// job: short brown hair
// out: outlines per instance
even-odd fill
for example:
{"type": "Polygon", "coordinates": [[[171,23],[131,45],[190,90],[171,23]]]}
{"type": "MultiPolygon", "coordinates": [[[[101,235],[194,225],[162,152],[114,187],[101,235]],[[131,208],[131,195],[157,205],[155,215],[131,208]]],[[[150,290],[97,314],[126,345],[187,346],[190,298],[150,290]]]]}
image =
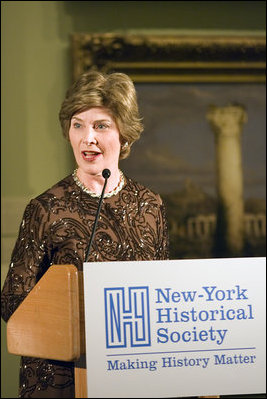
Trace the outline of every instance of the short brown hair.
{"type": "Polygon", "coordinates": [[[69,130],[72,117],[76,114],[94,107],[105,107],[110,111],[119,129],[122,146],[121,148],[120,159],[124,159],[129,155],[131,146],[135,141],[139,139],[143,129],[143,125],[139,113],[137,102],[136,90],[132,81],[129,76],[123,73],[113,73],[107,74],[96,71],[89,71],[82,74],[72,85],[67,92],[59,113],[59,117],[64,137],[69,138],[69,130]],[[129,143],[125,146],[123,145],[129,143]]]}

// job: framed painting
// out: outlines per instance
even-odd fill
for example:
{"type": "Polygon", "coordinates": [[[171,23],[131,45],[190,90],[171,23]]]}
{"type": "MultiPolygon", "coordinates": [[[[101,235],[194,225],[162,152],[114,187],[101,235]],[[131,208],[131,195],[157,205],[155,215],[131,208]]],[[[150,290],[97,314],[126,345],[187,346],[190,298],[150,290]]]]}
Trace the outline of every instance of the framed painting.
{"type": "Polygon", "coordinates": [[[136,87],[140,112],[143,118],[145,129],[139,141],[134,144],[129,158],[120,162],[124,173],[161,194],[166,205],[169,224],[171,258],[208,258],[213,256],[218,204],[216,184],[215,137],[207,117],[210,107],[223,108],[227,106],[242,107],[246,116],[246,122],[242,125],[241,140],[245,243],[240,256],[265,256],[266,178],[265,174],[266,156],[266,96],[265,92],[266,44],[264,35],[242,35],[236,36],[208,35],[198,36],[157,34],[118,34],[114,33],[94,34],[76,34],[72,36],[73,79],[90,68],[106,72],[125,72],[132,78],[136,87]]]}
{"type": "Polygon", "coordinates": [[[265,82],[266,39],[264,35],[238,35],[234,36],[210,35],[197,36],[158,34],[118,34],[114,33],[92,34],[74,33],[71,38],[72,48],[73,74],[74,79],[88,69],[97,69],[105,72],[114,71],[127,73],[135,82],[202,82],[265,82]]]}

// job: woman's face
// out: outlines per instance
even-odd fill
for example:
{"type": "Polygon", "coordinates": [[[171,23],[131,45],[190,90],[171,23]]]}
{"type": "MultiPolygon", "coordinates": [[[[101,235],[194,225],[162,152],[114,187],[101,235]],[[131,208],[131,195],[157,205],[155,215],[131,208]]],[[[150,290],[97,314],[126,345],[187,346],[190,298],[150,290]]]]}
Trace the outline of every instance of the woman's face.
{"type": "Polygon", "coordinates": [[[103,169],[107,168],[114,172],[118,170],[118,166],[121,146],[120,139],[120,134],[117,126],[111,115],[106,108],[99,107],[95,107],[77,114],[72,117],[69,132],[69,138],[79,170],[83,173],[94,175],[98,175],[101,174],[103,169]]]}

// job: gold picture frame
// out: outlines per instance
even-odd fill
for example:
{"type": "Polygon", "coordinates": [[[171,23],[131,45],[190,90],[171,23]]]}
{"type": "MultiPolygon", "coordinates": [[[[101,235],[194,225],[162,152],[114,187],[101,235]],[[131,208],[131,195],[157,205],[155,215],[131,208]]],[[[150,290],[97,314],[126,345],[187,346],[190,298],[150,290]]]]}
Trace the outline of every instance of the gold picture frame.
{"type": "Polygon", "coordinates": [[[264,35],[220,35],[216,34],[204,35],[136,34],[100,33],[75,33],[71,36],[73,68],[73,78],[76,79],[80,74],[89,69],[95,69],[107,72],[113,71],[127,73],[134,82],[235,82],[265,82],[266,58],[266,40],[264,35]]]}

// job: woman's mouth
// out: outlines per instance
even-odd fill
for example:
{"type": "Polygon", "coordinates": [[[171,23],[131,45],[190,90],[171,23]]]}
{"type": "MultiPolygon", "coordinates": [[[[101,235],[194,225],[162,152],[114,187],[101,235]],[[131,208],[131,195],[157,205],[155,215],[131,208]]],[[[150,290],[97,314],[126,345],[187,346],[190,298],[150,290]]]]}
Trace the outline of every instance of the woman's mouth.
{"type": "Polygon", "coordinates": [[[88,162],[91,162],[97,159],[101,154],[101,152],[93,151],[82,151],[81,153],[84,160],[88,162]]]}

